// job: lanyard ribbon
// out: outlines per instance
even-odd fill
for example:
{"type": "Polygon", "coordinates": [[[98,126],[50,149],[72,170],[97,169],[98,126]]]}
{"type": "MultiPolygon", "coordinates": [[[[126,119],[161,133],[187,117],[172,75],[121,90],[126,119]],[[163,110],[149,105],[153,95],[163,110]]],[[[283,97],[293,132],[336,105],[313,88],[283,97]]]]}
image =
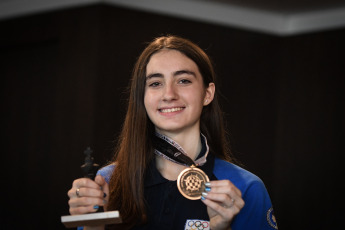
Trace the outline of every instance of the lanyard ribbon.
{"type": "Polygon", "coordinates": [[[202,157],[199,158],[195,161],[192,160],[186,153],[180,145],[171,139],[164,135],[160,134],[156,132],[156,133],[152,140],[153,140],[153,144],[155,149],[155,154],[163,157],[168,160],[181,165],[188,166],[200,166],[206,163],[206,158],[208,154],[209,150],[207,143],[206,137],[202,134],[201,133],[202,143],[204,146],[205,144],[206,150],[202,157]]]}

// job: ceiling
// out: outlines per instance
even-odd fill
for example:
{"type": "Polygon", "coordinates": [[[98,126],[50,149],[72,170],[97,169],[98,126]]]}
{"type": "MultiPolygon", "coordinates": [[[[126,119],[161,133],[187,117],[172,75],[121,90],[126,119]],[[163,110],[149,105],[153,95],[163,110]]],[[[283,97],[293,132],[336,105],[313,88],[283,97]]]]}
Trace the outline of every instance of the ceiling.
{"type": "Polygon", "coordinates": [[[345,27],[345,0],[57,0],[0,0],[0,20],[34,14],[42,12],[86,5],[98,3],[102,3],[150,12],[212,23],[227,26],[262,32],[282,36],[286,36],[345,27]]]}
{"type": "Polygon", "coordinates": [[[210,1],[228,4],[240,5],[252,8],[255,8],[270,11],[285,13],[307,12],[332,8],[337,8],[345,5],[345,0],[206,0],[210,1]]]}

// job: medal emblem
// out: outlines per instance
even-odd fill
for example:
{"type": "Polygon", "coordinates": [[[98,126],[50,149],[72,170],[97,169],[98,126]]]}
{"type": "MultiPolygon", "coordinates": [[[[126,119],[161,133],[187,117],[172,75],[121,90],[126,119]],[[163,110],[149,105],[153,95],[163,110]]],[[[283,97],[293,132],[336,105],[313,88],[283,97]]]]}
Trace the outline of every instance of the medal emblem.
{"type": "Polygon", "coordinates": [[[190,166],[192,167],[186,169],[182,171],[178,177],[177,181],[177,185],[179,190],[182,195],[188,199],[193,200],[201,199],[202,193],[205,189],[205,183],[210,181],[207,175],[200,169],[195,167],[196,166],[190,166]]]}

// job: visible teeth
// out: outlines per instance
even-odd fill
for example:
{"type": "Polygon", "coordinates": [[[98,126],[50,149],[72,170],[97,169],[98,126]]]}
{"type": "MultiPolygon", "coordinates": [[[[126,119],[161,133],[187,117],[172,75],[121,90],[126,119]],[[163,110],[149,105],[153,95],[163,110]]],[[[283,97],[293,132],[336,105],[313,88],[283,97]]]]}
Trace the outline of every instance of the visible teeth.
{"type": "Polygon", "coordinates": [[[184,108],[172,108],[170,109],[162,109],[161,112],[166,113],[174,112],[182,110],[184,108]]]}

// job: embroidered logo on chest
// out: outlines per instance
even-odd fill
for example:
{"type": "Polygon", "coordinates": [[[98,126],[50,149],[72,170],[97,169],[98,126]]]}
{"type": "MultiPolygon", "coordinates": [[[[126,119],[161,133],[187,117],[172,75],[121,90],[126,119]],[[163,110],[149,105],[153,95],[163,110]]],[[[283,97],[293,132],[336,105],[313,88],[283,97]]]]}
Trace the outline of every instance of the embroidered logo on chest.
{"type": "Polygon", "coordinates": [[[210,230],[209,221],[195,219],[191,220],[193,219],[188,219],[186,222],[184,230],[210,230]]]}

